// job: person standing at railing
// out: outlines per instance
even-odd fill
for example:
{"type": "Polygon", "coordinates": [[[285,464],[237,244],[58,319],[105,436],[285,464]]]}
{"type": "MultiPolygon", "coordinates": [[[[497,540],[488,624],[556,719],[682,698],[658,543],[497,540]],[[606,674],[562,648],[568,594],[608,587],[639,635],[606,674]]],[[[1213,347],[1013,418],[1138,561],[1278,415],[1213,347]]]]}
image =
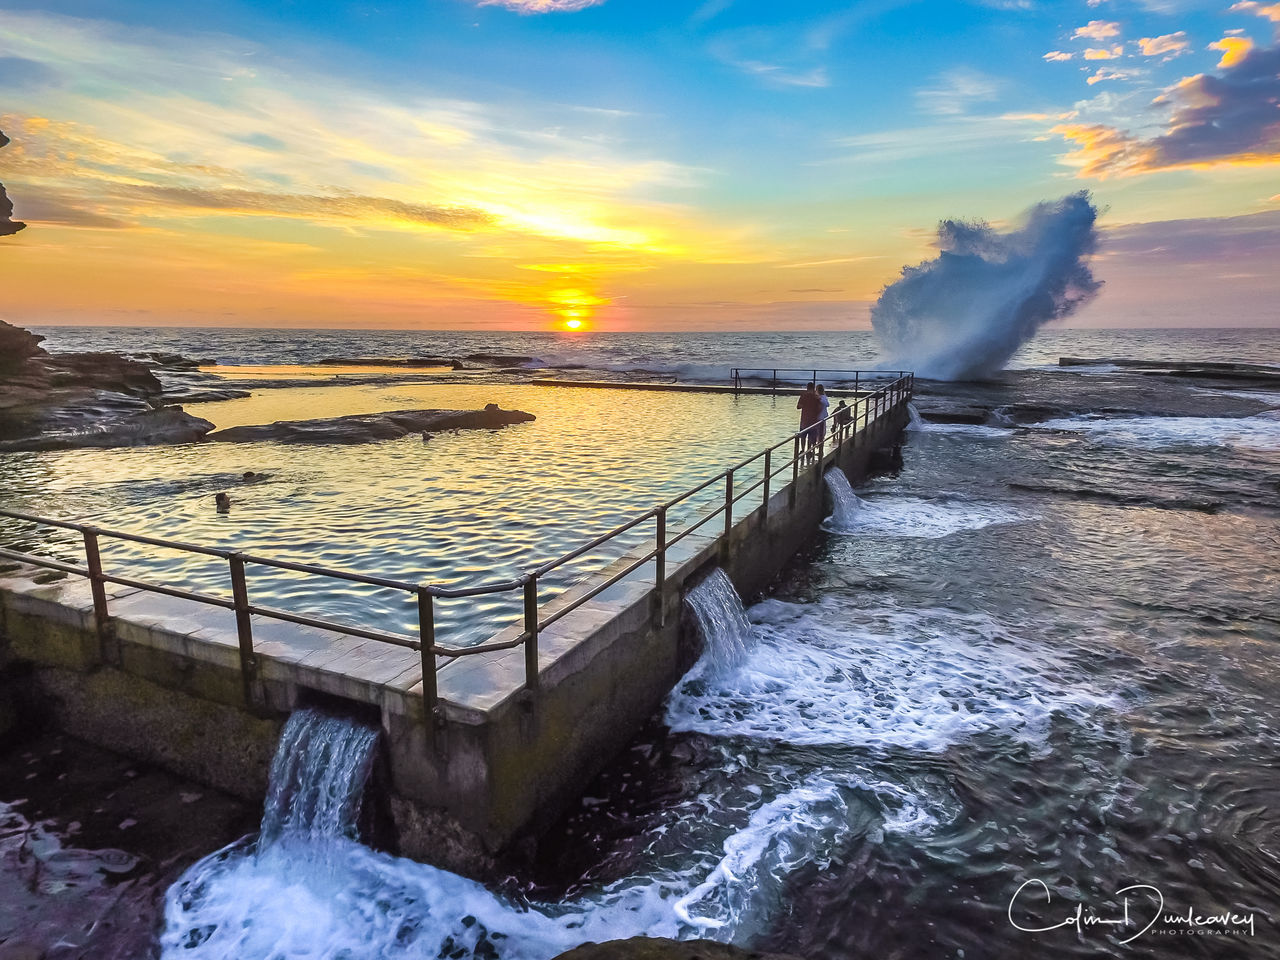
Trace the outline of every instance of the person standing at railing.
{"type": "Polygon", "coordinates": [[[809,449],[817,445],[817,430],[824,428],[815,426],[821,419],[822,404],[814,382],[809,382],[799,398],[796,406],[800,411],[800,430],[804,435],[806,445],[809,449]]]}

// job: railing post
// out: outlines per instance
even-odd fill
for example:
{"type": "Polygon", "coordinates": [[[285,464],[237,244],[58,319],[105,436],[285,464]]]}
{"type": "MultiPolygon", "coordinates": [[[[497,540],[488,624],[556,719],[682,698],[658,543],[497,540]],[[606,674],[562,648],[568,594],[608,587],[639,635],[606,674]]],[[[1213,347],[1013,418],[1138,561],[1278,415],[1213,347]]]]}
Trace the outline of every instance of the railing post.
{"type": "Polygon", "coordinates": [[[228,558],[238,639],[242,679],[245,700],[251,707],[254,703],[252,683],[256,675],[256,658],[253,651],[252,622],[249,604],[244,560],[240,554],[232,554],[228,558]]]}
{"type": "Polygon", "coordinates": [[[724,511],[725,515],[724,520],[724,534],[726,538],[726,547],[727,545],[727,539],[731,532],[733,520],[733,500],[734,480],[733,471],[729,470],[726,475],[724,511]]]}
{"type": "Polygon", "coordinates": [[[828,421],[822,420],[813,428],[819,431],[818,442],[818,474],[821,475],[822,467],[825,454],[825,446],[828,421]]]}
{"type": "Polygon", "coordinates": [[[771,390],[773,395],[776,395],[778,383],[777,372],[776,368],[772,370],[771,390]]]}
{"type": "Polygon", "coordinates": [[[762,521],[767,520],[768,515],[772,469],[771,466],[772,448],[765,451],[764,458],[764,467],[762,509],[761,517],[762,521]]]}
{"type": "Polygon", "coordinates": [[[656,528],[655,539],[656,543],[655,554],[655,587],[657,606],[657,622],[660,627],[665,625],[665,591],[666,569],[666,505],[658,507],[655,514],[656,528]]]}
{"type": "Polygon", "coordinates": [[[94,608],[95,624],[100,646],[100,654],[104,662],[113,659],[108,656],[108,647],[110,642],[109,623],[109,614],[105,586],[102,576],[102,569],[97,530],[87,528],[82,530],[87,566],[94,608]]]}
{"type": "Polygon", "coordinates": [[[438,680],[436,672],[435,653],[434,597],[427,586],[419,586],[417,592],[420,650],[424,704],[424,714],[429,733],[434,743],[435,732],[442,724],[442,715],[440,711],[438,699],[438,680]]]}
{"type": "Polygon", "coordinates": [[[538,690],[539,684],[538,639],[539,628],[538,619],[538,597],[536,576],[528,575],[524,581],[523,589],[524,605],[524,622],[526,637],[524,644],[526,684],[525,689],[530,692],[538,690]]]}

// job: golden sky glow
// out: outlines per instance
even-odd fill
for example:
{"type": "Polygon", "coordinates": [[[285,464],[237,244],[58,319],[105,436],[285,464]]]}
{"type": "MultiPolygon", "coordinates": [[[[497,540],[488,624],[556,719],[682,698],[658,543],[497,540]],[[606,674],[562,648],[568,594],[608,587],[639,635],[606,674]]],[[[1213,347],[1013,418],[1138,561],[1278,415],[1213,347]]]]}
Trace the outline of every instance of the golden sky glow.
{"type": "MultiPolygon", "coordinates": [[[[313,22],[291,24],[309,40],[268,45],[257,23],[150,25],[0,11],[0,77],[13,89],[0,120],[12,143],[0,152],[0,175],[27,230],[2,240],[6,317],[22,323],[165,323],[539,329],[865,327],[868,304],[904,264],[926,258],[934,221],[951,216],[1006,218],[1030,203],[1091,184],[1115,224],[1262,214],[1275,210],[1276,138],[1262,134],[1235,151],[1179,143],[1230,91],[1231,76],[1271,49],[1241,29],[1199,40],[1175,24],[1091,19],[1069,29],[1046,28],[1026,70],[1034,83],[998,73],[1001,65],[914,61],[904,46],[893,56],[895,105],[841,94],[836,63],[781,57],[790,26],[744,44],[745,34],[721,32],[699,44],[716,65],[690,63],[693,79],[665,92],[649,71],[674,69],[639,39],[588,87],[552,89],[576,65],[557,54],[547,30],[625,12],[593,0],[497,0],[480,8],[458,3],[447,26],[460,61],[501,51],[512,76],[484,75],[457,63],[431,77],[394,62],[393,42],[316,40],[313,22]],[[1050,83],[1058,69],[1084,69],[1068,94],[1050,83]],[[465,31],[482,27],[495,35],[487,46],[465,31]],[[1129,84],[1127,101],[1109,91],[1129,84]]],[[[1241,24],[1270,25],[1276,7],[1242,2],[1231,9],[1241,24]]],[[[858,35],[845,20],[818,19],[825,48],[858,35]]],[[[575,47],[584,58],[599,37],[589,30],[575,47]]],[[[689,20],[690,37],[712,27],[689,20]]]]}

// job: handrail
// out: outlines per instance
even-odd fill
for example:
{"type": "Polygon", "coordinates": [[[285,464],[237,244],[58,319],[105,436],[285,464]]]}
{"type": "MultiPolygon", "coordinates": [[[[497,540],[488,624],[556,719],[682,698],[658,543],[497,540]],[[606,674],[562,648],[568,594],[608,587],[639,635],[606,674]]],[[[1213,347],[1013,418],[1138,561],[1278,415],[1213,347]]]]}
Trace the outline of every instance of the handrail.
{"type": "MultiPolygon", "coordinates": [[[[667,550],[717,517],[724,517],[723,534],[731,532],[736,504],[763,487],[762,508],[768,510],[772,480],[790,467],[792,484],[799,479],[801,465],[826,463],[828,433],[834,450],[856,439],[885,413],[910,399],[914,384],[913,373],[898,371],[837,371],[770,368],[776,382],[778,372],[854,373],[859,385],[862,374],[871,372],[876,389],[861,395],[840,421],[837,411],[583,544],[516,577],[467,586],[448,586],[375,576],[105,528],[96,525],[0,508],[0,517],[78,532],[83,540],[85,566],[0,547],[0,557],[88,578],[92,590],[97,628],[104,641],[111,628],[106,585],[123,586],[231,610],[235,615],[245,696],[252,703],[256,663],[253,642],[253,617],[263,617],[386,643],[420,652],[428,711],[439,719],[435,657],[456,658],[525,646],[526,689],[535,690],[538,683],[537,636],[544,629],[650,562],[656,561],[654,591],[663,596],[667,550]],[[387,631],[368,629],[249,602],[247,565],[262,566],[395,590],[417,597],[419,636],[414,638],[387,631]],[[153,583],[103,571],[99,547],[102,538],[160,547],[219,559],[228,563],[232,598],[153,583]],[[524,599],[523,630],[511,639],[463,647],[447,647],[436,642],[434,600],[522,591],[524,599]],[[545,575],[651,520],[656,522],[654,546],[621,569],[542,618],[539,613],[538,582],[545,575]],[[717,484],[723,484],[724,495],[713,509],[701,512],[672,537],[666,536],[668,512],[717,484]],[[763,459],[762,475],[747,487],[735,488],[736,475],[763,459]],[[773,452],[791,445],[790,455],[774,462],[773,452]]],[[[754,368],[734,368],[735,385],[740,382],[740,373],[754,368]]],[[[660,598],[656,615],[665,616],[660,598]]]]}

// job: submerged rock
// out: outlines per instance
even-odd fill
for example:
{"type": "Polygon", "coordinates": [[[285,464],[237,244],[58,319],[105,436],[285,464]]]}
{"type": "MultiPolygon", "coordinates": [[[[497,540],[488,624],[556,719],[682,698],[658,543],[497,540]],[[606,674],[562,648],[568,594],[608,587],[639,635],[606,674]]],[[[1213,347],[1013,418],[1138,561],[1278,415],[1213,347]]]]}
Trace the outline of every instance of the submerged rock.
{"type": "Polygon", "coordinates": [[[681,941],[655,938],[636,937],[624,940],[584,944],[558,956],[553,960],[800,960],[792,955],[751,951],[709,940],[681,941]]]}
{"type": "Polygon", "coordinates": [[[207,439],[214,441],[235,442],[270,441],[292,443],[349,444],[401,438],[412,433],[429,433],[461,429],[491,429],[534,420],[534,415],[515,410],[504,410],[492,403],[482,410],[405,410],[382,413],[300,421],[279,421],[269,424],[234,427],[212,433],[207,439]]]}

